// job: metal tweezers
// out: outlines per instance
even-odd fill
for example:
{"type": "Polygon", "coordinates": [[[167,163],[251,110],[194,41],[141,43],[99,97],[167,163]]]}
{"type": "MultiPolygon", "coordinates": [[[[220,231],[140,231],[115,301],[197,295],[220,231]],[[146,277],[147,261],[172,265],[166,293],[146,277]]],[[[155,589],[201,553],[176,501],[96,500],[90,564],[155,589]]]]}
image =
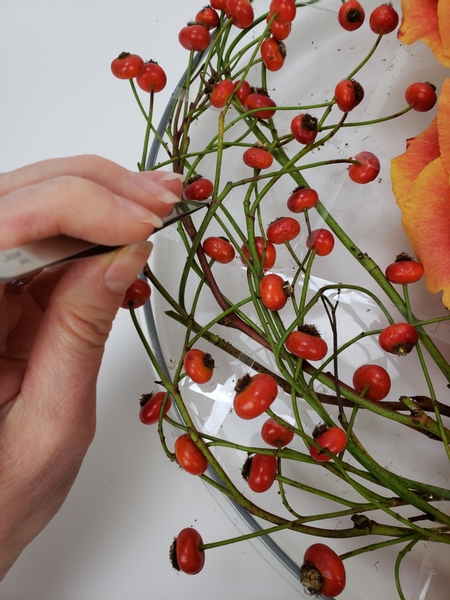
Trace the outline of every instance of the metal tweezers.
{"type": "MultiPolygon", "coordinates": [[[[74,261],[91,256],[108,252],[120,247],[94,244],[86,241],[62,235],[52,237],[14,248],[0,251],[0,283],[21,283],[40,271],[44,268],[66,262],[74,261]]],[[[167,217],[163,218],[163,224],[161,228],[155,229],[154,233],[209,205],[207,202],[181,201],[175,205],[173,210],[167,217]]]]}

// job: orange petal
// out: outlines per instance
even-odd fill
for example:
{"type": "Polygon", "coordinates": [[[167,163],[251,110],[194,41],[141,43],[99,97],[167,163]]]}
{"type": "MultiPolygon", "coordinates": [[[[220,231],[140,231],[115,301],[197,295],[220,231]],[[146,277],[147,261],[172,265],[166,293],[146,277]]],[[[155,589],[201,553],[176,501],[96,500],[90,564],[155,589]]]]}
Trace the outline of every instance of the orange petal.
{"type": "Polygon", "coordinates": [[[398,38],[402,43],[411,44],[429,35],[434,32],[438,32],[438,0],[401,0],[402,21],[398,33],[398,38]]]}
{"type": "Polygon", "coordinates": [[[449,39],[450,23],[448,0],[402,0],[401,4],[402,12],[402,21],[398,33],[398,39],[405,44],[411,44],[419,40],[421,40],[428,45],[439,61],[445,66],[450,67],[450,55],[446,53],[450,43],[449,39]],[[445,36],[445,46],[443,46],[441,35],[445,36]],[[438,20],[438,10],[440,7],[440,14],[438,20]]]}
{"type": "Polygon", "coordinates": [[[438,0],[438,5],[437,9],[438,17],[438,21],[440,36],[442,43],[442,52],[445,57],[450,58],[450,2],[447,0],[438,0]]]}
{"type": "Polygon", "coordinates": [[[443,50],[442,41],[440,35],[438,31],[430,33],[429,35],[423,37],[422,41],[428,45],[434,54],[438,61],[446,67],[450,67],[450,57],[444,55],[443,50]]]}
{"type": "Polygon", "coordinates": [[[392,187],[397,200],[398,205],[402,209],[415,180],[423,169],[433,160],[437,158],[440,154],[437,123],[435,118],[430,126],[416,137],[407,140],[407,147],[405,153],[391,160],[391,171],[392,187]]]}
{"type": "Polygon", "coordinates": [[[445,168],[448,174],[450,175],[450,79],[446,79],[444,82],[441,93],[439,97],[437,117],[437,123],[439,144],[441,157],[445,168]]]}
{"type": "Polygon", "coordinates": [[[403,226],[414,251],[422,263],[425,273],[427,289],[433,293],[444,291],[442,301],[446,307],[450,308],[450,192],[449,177],[440,158],[436,158],[421,171],[413,185],[403,207],[403,226]]]}

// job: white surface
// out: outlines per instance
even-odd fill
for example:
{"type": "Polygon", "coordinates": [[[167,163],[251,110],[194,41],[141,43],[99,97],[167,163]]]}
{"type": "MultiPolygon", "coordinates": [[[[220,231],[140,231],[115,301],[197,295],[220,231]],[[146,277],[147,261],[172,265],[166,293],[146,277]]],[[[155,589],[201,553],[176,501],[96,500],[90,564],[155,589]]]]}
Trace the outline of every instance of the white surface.
{"type": "MultiPolygon", "coordinates": [[[[168,549],[174,535],[185,526],[196,525],[207,542],[236,535],[236,529],[216,505],[205,486],[168,462],[159,446],[155,430],[138,423],[138,395],[153,388],[147,361],[126,312],[120,313],[109,341],[99,381],[98,432],[75,485],[64,507],[44,532],[33,542],[0,585],[1,600],[109,600],[172,599],[181,596],[186,600],[208,595],[216,600],[238,597],[290,600],[299,596],[273,571],[248,543],[209,551],[204,571],[194,578],[176,574],[169,564],[168,549]]],[[[160,114],[179,75],[185,52],[177,46],[177,31],[204,3],[191,0],[173,0],[165,3],[137,0],[39,0],[2,0],[0,7],[0,34],[2,54],[0,65],[0,171],[6,171],[40,159],[84,153],[97,153],[133,169],[139,158],[144,125],[126,82],[118,82],[109,72],[110,61],[123,50],[139,53],[146,59],[157,59],[169,74],[168,86],[158,99],[156,112],[160,114]]]]}

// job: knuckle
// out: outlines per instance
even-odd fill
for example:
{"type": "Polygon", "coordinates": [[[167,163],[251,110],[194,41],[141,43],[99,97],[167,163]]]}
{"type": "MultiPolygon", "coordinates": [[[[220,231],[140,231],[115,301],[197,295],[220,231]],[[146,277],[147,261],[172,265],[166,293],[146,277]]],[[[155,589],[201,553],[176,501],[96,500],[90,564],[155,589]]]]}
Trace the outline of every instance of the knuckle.
{"type": "Polygon", "coordinates": [[[76,348],[79,348],[83,353],[88,349],[96,350],[103,348],[108,338],[112,325],[112,319],[102,309],[97,306],[86,307],[85,311],[87,316],[77,307],[70,306],[60,313],[60,323],[68,341],[76,348]]]}

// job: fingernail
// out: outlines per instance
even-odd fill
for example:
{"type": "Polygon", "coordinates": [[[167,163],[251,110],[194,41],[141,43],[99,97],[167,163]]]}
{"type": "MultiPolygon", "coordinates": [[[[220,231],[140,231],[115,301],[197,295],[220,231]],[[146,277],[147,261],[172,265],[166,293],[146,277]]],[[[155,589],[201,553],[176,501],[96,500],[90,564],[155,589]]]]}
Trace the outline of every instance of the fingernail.
{"type": "Polygon", "coordinates": [[[139,243],[130,245],[123,248],[117,252],[113,261],[106,270],[103,277],[105,286],[111,293],[118,295],[123,296],[128,288],[133,282],[145,265],[153,247],[151,242],[144,241],[139,243]]]}
{"type": "Polygon", "coordinates": [[[163,203],[168,204],[174,204],[180,201],[180,197],[167,190],[160,194],[157,194],[157,198],[163,203]]]}
{"type": "Polygon", "coordinates": [[[160,180],[161,181],[162,181],[178,180],[182,182],[184,181],[184,175],[172,172],[164,172],[163,178],[162,176],[160,180]]]}
{"type": "Polygon", "coordinates": [[[136,184],[152,194],[160,201],[166,204],[173,204],[180,201],[180,197],[168,190],[163,186],[158,184],[152,179],[148,177],[143,176],[145,173],[136,173],[134,179],[136,184]]]}
{"type": "Polygon", "coordinates": [[[152,225],[157,228],[162,228],[163,222],[161,218],[141,205],[134,202],[126,198],[120,196],[116,196],[117,201],[122,210],[123,210],[132,217],[142,222],[148,223],[152,225]]]}
{"type": "Polygon", "coordinates": [[[138,185],[143,181],[149,181],[157,183],[160,181],[172,181],[177,180],[183,182],[184,180],[184,175],[176,173],[169,171],[157,170],[155,171],[147,171],[133,172],[132,176],[134,180],[138,185]]]}

